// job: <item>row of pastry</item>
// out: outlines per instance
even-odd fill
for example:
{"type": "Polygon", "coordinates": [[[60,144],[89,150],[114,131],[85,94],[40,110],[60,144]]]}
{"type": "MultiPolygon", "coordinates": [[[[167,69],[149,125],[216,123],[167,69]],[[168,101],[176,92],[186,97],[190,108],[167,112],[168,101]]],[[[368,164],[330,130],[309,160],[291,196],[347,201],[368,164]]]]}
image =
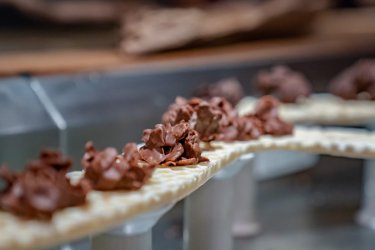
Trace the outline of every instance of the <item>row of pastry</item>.
{"type": "MultiPolygon", "coordinates": [[[[307,76],[284,65],[277,65],[268,70],[260,70],[251,83],[258,91],[260,95],[272,95],[283,103],[294,103],[307,98],[313,94],[313,88],[311,82],[307,76]]],[[[361,59],[349,67],[341,71],[327,86],[327,92],[346,100],[375,100],[375,59],[361,59]]],[[[199,97],[220,96],[225,96],[232,105],[236,105],[244,96],[244,92],[240,83],[234,78],[228,78],[213,84],[203,84],[196,90],[194,94],[199,97]]]]}
{"type": "Polygon", "coordinates": [[[0,169],[0,177],[5,183],[0,192],[0,209],[26,219],[50,220],[55,212],[65,208],[84,205],[88,193],[93,190],[105,191],[124,190],[138,190],[150,179],[156,167],[168,167],[192,165],[210,160],[202,155],[202,150],[210,150],[210,141],[242,141],[258,139],[262,135],[282,136],[292,133],[293,129],[292,125],[281,120],[277,112],[278,101],[270,96],[265,96],[259,100],[254,112],[241,117],[228,101],[220,97],[214,97],[206,100],[199,98],[185,99],[178,96],[175,101],[162,116],[162,124],[157,124],[154,128],[144,130],[142,139],[144,144],[139,147],[134,143],[127,143],[120,154],[115,148],[110,147],[98,151],[91,142],[87,142],[81,162],[83,174],[79,181],[72,183],[67,176],[68,171],[72,165],[72,161],[67,157],[62,155],[59,151],[48,149],[41,152],[38,159],[30,161],[22,172],[12,173],[7,166],[3,165],[0,169]]]}

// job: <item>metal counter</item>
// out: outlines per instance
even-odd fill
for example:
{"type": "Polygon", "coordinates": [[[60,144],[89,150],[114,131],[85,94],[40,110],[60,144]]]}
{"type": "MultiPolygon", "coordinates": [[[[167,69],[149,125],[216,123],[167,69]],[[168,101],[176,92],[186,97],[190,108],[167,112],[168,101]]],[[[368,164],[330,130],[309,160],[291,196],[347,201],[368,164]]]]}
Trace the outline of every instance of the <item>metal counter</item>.
{"type": "Polygon", "coordinates": [[[34,158],[38,155],[40,149],[46,147],[57,147],[59,142],[58,137],[58,130],[35,94],[30,87],[28,79],[24,78],[0,79],[0,163],[6,162],[11,168],[18,169],[22,169],[27,160],[34,158]]]}
{"type": "MultiPolygon", "coordinates": [[[[348,56],[278,61],[261,61],[257,63],[248,62],[207,65],[206,67],[194,66],[183,68],[176,67],[168,70],[149,71],[116,71],[100,73],[39,77],[28,77],[9,79],[0,79],[0,162],[10,162],[12,167],[18,166],[30,158],[34,157],[39,150],[44,147],[60,147],[63,151],[72,156],[77,163],[82,155],[84,143],[88,140],[93,140],[99,148],[107,146],[115,146],[120,150],[125,143],[131,141],[140,142],[143,130],[152,126],[159,121],[163,112],[176,96],[190,96],[194,88],[202,83],[213,82],[228,77],[237,77],[244,86],[248,95],[254,93],[254,88],[250,83],[259,69],[266,68],[278,63],[289,64],[292,68],[304,72],[311,81],[317,91],[323,91],[328,82],[341,70],[352,63],[363,55],[348,56]]],[[[74,168],[79,168],[78,163],[74,168]]]]}

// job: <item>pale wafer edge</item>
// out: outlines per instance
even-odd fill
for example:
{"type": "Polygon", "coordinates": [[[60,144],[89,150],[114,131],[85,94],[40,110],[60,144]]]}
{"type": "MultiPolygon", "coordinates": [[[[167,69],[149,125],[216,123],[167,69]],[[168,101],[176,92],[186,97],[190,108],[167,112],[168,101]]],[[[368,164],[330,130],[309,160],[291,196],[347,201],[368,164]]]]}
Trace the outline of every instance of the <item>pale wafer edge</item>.
{"type": "MultiPolygon", "coordinates": [[[[375,101],[355,100],[343,100],[338,97],[328,94],[314,94],[308,98],[301,100],[295,104],[281,104],[279,114],[283,120],[293,123],[307,123],[328,125],[332,124],[337,125],[361,125],[375,122],[375,101]]],[[[254,109],[257,99],[253,97],[246,97],[241,100],[237,106],[237,110],[241,115],[252,112],[254,109]]]]}
{"type": "Polygon", "coordinates": [[[319,128],[315,127],[307,128],[297,126],[294,130],[294,134],[290,136],[277,137],[265,136],[262,137],[258,140],[243,142],[236,142],[237,147],[242,149],[237,149],[245,153],[254,152],[260,152],[276,150],[300,151],[331,155],[344,157],[357,158],[375,158],[375,133],[360,129],[328,128],[319,128]]]}
{"type": "Polygon", "coordinates": [[[98,233],[109,229],[121,224],[126,220],[148,211],[155,209],[167,204],[175,202],[185,197],[205,183],[211,177],[223,167],[240,156],[240,152],[226,148],[204,153],[212,160],[208,163],[205,163],[194,166],[167,168],[158,168],[149,182],[141,190],[133,192],[91,192],[88,197],[88,205],[84,207],[79,207],[69,208],[56,213],[51,223],[45,223],[37,221],[24,221],[8,213],[0,212],[0,249],[38,249],[77,239],[89,235],[98,233]]]}
{"type": "Polygon", "coordinates": [[[129,219],[148,211],[150,211],[182,199],[201,186],[218,171],[245,153],[273,150],[291,150],[312,152],[359,158],[375,158],[375,134],[364,130],[307,128],[296,127],[293,135],[275,138],[276,137],[264,136],[258,140],[232,143],[214,142],[213,146],[217,149],[203,153],[210,159],[210,162],[193,166],[166,168],[158,168],[149,182],[141,190],[132,192],[91,192],[88,197],[89,201],[87,207],[79,207],[69,208],[56,213],[50,224],[37,221],[23,221],[8,213],[0,212],[0,250],[9,249],[19,250],[44,248],[64,242],[71,241],[89,235],[96,234],[114,227],[129,219]]]}

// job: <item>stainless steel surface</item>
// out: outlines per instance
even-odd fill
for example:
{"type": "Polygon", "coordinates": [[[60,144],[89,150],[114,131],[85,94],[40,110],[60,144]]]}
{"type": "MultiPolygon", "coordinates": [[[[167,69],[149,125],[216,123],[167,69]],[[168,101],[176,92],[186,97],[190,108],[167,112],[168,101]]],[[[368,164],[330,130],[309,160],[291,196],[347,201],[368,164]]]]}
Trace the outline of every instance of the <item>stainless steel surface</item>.
{"type": "Polygon", "coordinates": [[[364,168],[364,173],[363,194],[362,199],[361,208],[357,216],[357,220],[360,225],[367,227],[375,231],[375,160],[366,160],[364,168]]]}
{"type": "Polygon", "coordinates": [[[239,174],[244,166],[245,168],[247,163],[253,159],[254,154],[248,154],[230,163],[230,165],[218,172],[214,177],[185,199],[184,218],[184,250],[202,250],[211,249],[220,250],[231,249],[233,245],[231,226],[233,218],[234,206],[233,207],[234,184],[235,176],[239,174]]]}
{"type": "Polygon", "coordinates": [[[234,217],[232,229],[232,235],[235,237],[247,237],[255,235],[259,233],[260,227],[257,216],[257,206],[256,202],[257,192],[257,188],[258,182],[254,171],[257,154],[250,159],[244,159],[245,166],[234,178],[234,204],[233,208],[234,212],[233,218],[234,217]]]}
{"type": "Polygon", "coordinates": [[[264,180],[276,178],[289,174],[307,169],[315,165],[319,158],[319,155],[315,154],[301,152],[279,151],[273,151],[271,152],[264,152],[258,153],[255,161],[255,165],[254,174],[258,180],[264,180]]]}
{"type": "Polygon", "coordinates": [[[248,167],[249,163],[253,161],[255,154],[251,153],[243,155],[234,161],[233,161],[227,166],[223,169],[216,173],[211,180],[221,180],[231,178],[238,176],[240,172],[241,173],[243,168],[248,167]]]}
{"type": "Polygon", "coordinates": [[[53,103],[51,99],[44,90],[36,79],[32,78],[30,80],[30,86],[33,91],[38,98],[40,102],[43,106],[51,119],[59,131],[59,149],[64,153],[66,153],[67,149],[66,140],[67,140],[66,135],[66,130],[67,126],[65,121],[60,112],[53,103]]]}
{"type": "Polygon", "coordinates": [[[27,160],[34,158],[38,155],[40,149],[46,147],[58,147],[58,131],[39,100],[30,87],[26,78],[13,78],[0,81],[0,163],[7,162],[11,168],[17,169],[21,169],[27,160]]]}
{"type": "MultiPolygon", "coordinates": [[[[262,182],[258,186],[257,207],[259,221],[262,225],[261,233],[253,237],[235,239],[233,249],[238,250],[353,250],[370,250],[375,248],[375,232],[369,229],[360,226],[355,222],[354,217],[360,203],[362,188],[362,161],[332,157],[322,157],[315,167],[296,174],[262,182]]],[[[175,208],[156,225],[153,232],[154,250],[175,250],[182,249],[182,227],[183,223],[182,218],[183,209],[182,204],[178,204],[175,208]]],[[[222,196],[223,200],[228,197],[222,196]]]]}
{"type": "Polygon", "coordinates": [[[50,250],[90,250],[91,248],[91,242],[89,238],[87,237],[73,242],[72,242],[51,248],[47,249],[50,250]]]}
{"type": "Polygon", "coordinates": [[[256,250],[269,249],[276,249],[287,250],[291,249],[306,250],[320,249],[327,250],[365,250],[374,249],[375,243],[375,234],[369,230],[362,228],[356,224],[354,217],[360,201],[362,176],[362,160],[353,160],[331,157],[322,157],[317,165],[312,169],[293,176],[265,182],[260,186],[259,207],[259,217],[263,227],[262,234],[254,238],[237,240],[234,249],[252,249],[256,250]]]}
{"type": "MultiPolygon", "coordinates": [[[[375,160],[366,160],[364,164],[363,192],[361,206],[357,215],[357,220],[359,224],[363,226],[371,229],[375,231],[375,160]]],[[[372,130],[375,129],[375,124],[368,124],[368,128],[372,130]]]]}
{"type": "Polygon", "coordinates": [[[184,206],[184,245],[183,250],[225,250],[232,249],[233,241],[231,231],[231,226],[233,219],[233,204],[232,200],[233,196],[233,178],[226,178],[228,179],[215,180],[211,180],[197,190],[185,199],[184,206]]]}
{"type": "Polygon", "coordinates": [[[98,235],[93,236],[91,244],[93,250],[99,250],[103,249],[112,250],[128,249],[151,250],[152,248],[152,228],[162,216],[172,208],[175,204],[169,204],[161,208],[147,212],[135,218],[125,222],[124,224],[107,232],[102,233],[98,235]]]}
{"type": "Polygon", "coordinates": [[[127,249],[132,250],[130,249],[139,250],[152,250],[152,235],[151,231],[149,231],[144,233],[135,235],[128,236],[124,237],[123,235],[111,234],[102,234],[97,236],[93,238],[92,245],[92,250],[122,250],[127,249]]]}

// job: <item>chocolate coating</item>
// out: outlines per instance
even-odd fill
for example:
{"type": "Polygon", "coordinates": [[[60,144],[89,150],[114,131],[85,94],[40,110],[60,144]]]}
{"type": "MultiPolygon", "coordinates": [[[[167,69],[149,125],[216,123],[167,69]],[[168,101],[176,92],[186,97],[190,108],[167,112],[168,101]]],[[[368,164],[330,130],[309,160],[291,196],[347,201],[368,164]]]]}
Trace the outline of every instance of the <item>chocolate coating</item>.
{"type": "Polygon", "coordinates": [[[189,127],[195,129],[199,134],[199,138],[203,141],[208,142],[217,139],[226,128],[231,125],[230,120],[232,116],[236,116],[236,112],[228,101],[223,98],[215,97],[207,101],[199,98],[193,98],[189,100],[179,97],[177,97],[175,103],[171,105],[167,111],[163,115],[162,120],[164,124],[170,124],[175,125],[182,121],[189,123],[189,127]]]}
{"type": "Polygon", "coordinates": [[[163,122],[166,124],[175,124],[182,121],[187,122],[189,127],[195,129],[199,134],[201,140],[207,142],[214,140],[232,141],[239,140],[247,140],[256,139],[265,134],[277,136],[292,134],[293,126],[281,120],[278,116],[278,110],[279,102],[271,96],[265,96],[260,98],[255,109],[255,113],[244,116],[239,116],[236,111],[224,98],[214,97],[207,101],[197,98],[193,98],[189,100],[178,97],[175,103],[171,105],[167,112],[163,116],[163,122]]]}
{"type": "Polygon", "coordinates": [[[244,92],[242,86],[238,81],[237,79],[233,78],[227,78],[229,79],[224,79],[216,83],[210,84],[204,84],[200,86],[194,91],[193,95],[200,98],[207,100],[208,100],[214,97],[222,97],[226,99],[229,103],[234,106],[243,98],[244,94],[244,92]]]}
{"type": "Polygon", "coordinates": [[[85,170],[84,179],[89,182],[91,187],[96,190],[106,191],[115,190],[135,190],[140,189],[151,176],[155,166],[151,164],[146,164],[142,161],[136,144],[132,143],[126,144],[121,155],[120,156],[115,148],[107,148],[101,151],[96,150],[92,142],[87,142],[85,146],[85,153],[82,159],[82,164],[85,170]]]}
{"type": "Polygon", "coordinates": [[[262,135],[282,136],[285,135],[292,134],[293,130],[293,125],[290,124],[283,121],[279,118],[278,113],[279,101],[271,96],[264,96],[258,101],[253,114],[249,114],[242,117],[237,117],[238,127],[238,131],[237,140],[250,140],[259,138],[262,135]]]}
{"type": "Polygon", "coordinates": [[[5,165],[0,168],[0,178],[4,180],[6,184],[4,189],[0,191],[0,209],[6,211],[10,212],[25,218],[32,218],[44,220],[51,219],[55,212],[64,208],[81,205],[85,204],[86,199],[86,195],[89,189],[85,183],[81,182],[73,186],[65,176],[71,165],[71,161],[62,157],[59,151],[45,150],[41,152],[39,159],[30,162],[27,166],[25,170],[18,174],[11,173],[5,165]]]}
{"type": "Polygon", "coordinates": [[[188,102],[185,98],[181,97],[176,97],[175,102],[169,106],[168,110],[163,114],[162,119],[163,124],[170,124],[174,125],[180,123],[181,121],[186,122],[193,122],[196,117],[192,117],[195,112],[193,105],[195,106],[196,104],[200,102],[200,99],[194,98],[193,98],[188,102]]]}
{"type": "Polygon", "coordinates": [[[283,121],[279,118],[278,114],[278,110],[279,104],[278,100],[271,96],[265,96],[260,98],[255,108],[255,116],[261,120],[263,124],[263,128],[265,133],[270,135],[277,136],[292,134],[293,130],[293,125],[283,121]]]}
{"type": "Polygon", "coordinates": [[[331,83],[329,87],[330,92],[344,99],[368,99],[375,100],[375,59],[364,59],[359,61],[350,67],[339,74],[331,83]]]}
{"type": "Polygon", "coordinates": [[[279,101],[271,96],[265,96],[260,98],[256,105],[254,113],[243,116],[232,116],[230,120],[230,126],[227,126],[226,130],[224,130],[220,139],[226,141],[241,140],[239,141],[258,139],[260,136],[265,135],[281,136],[285,135],[292,134],[293,130],[293,126],[292,125],[281,120],[278,115],[278,111],[279,101]]]}
{"type": "Polygon", "coordinates": [[[237,126],[238,133],[236,138],[234,139],[242,141],[258,139],[261,136],[265,134],[265,130],[264,130],[262,121],[257,117],[255,115],[249,114],[251,115],[247,115],[240,117],[237,118],[238,125],[237,126]]]}
{"type": "Polygon", "coordinates": [[[293,71],[289,68],[285,66],[275,66],[269,71],[262,71],[257,75],[256,80],[257,89],[258,88],[262,95],[272,95],[279,99],[281,102],[292,103],[296,102],[299,98],[304,97],[308,97],[311,93],[312,89],[311,85],[305,77],[299,72],[293,71]]]}
{"type": "Polygon", "coordinates": [[[167,125],[159,124],[155,125],[155,129],[147,129],[144,131],[143,140],[145,144],[139,151],[142,159],[150,164],[166,166],[175,166],[192,165],[203,161],[207,161],[209,160],[201,156],[201,150],[198,143],[200,142],[198,132],[189,127],[189,123],[183,122],[175,125],[165,124],[167,125]]]}

